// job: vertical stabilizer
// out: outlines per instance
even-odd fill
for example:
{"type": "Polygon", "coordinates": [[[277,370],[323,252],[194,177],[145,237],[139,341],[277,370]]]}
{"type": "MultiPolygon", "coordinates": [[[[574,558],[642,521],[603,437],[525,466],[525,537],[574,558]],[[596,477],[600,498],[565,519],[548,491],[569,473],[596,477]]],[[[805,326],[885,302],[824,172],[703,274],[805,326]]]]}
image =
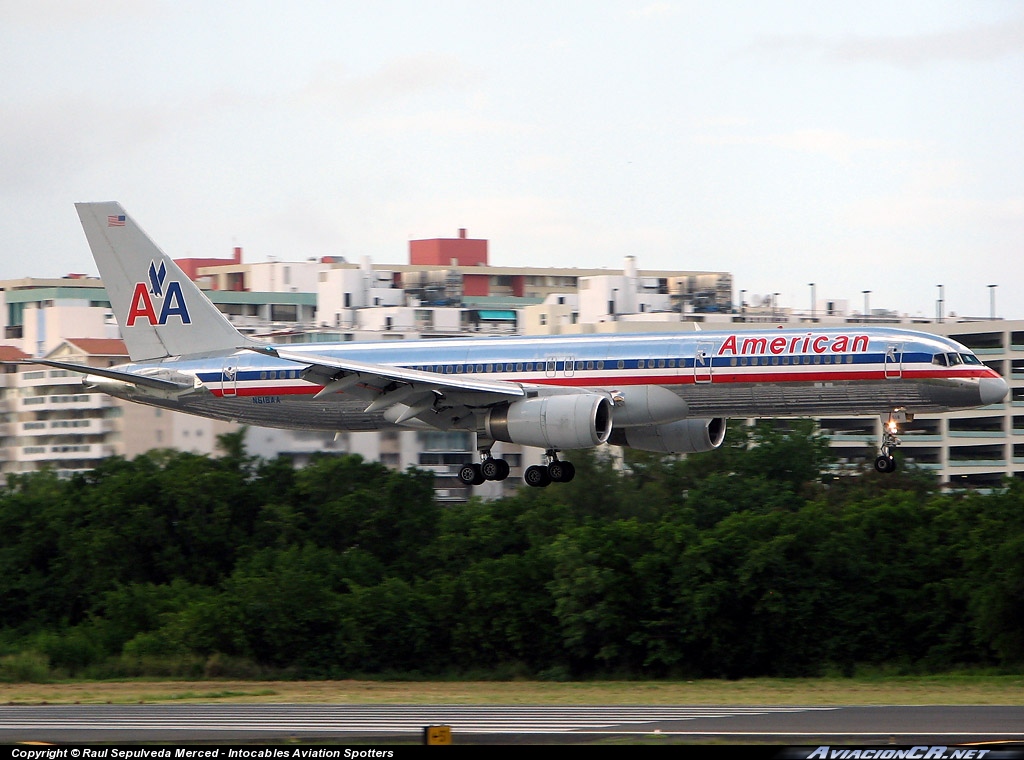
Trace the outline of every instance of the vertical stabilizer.
{"type": "Polygon", "coordinates": [[[76,208],[131,358],[135,361],[217,352],[255,344],[236,330],[227,319],[165,253],[159,249],[117,202],[77,203],[76,208]]]}

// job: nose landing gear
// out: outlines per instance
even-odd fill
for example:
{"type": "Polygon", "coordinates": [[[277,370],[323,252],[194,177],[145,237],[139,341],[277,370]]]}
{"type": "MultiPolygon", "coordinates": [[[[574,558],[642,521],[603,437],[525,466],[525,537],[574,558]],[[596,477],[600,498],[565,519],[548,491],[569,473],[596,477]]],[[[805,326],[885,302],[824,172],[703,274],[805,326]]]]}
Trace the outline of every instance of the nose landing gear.
{"type": "Polygon", "coordinates": [[[893,473],[896,469],[896,462],[894,458],[894,450],[902,443],[898,436],[899,424],[913,419],[912,415],[908,414],[904,409],[895,409],[890,414],[888,418],[883,424],[882,442],[879,455],[875,460],[874,464],[875,470],[881,473],[893,473]]]}

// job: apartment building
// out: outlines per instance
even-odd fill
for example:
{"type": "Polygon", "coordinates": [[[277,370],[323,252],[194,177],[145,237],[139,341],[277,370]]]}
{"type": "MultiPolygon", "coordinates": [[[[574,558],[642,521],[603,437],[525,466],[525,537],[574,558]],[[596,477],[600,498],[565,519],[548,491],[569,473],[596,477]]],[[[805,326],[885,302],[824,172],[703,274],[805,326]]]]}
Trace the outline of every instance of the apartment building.
{"type": "MultiPolygon", "coordinates": [[[[182,269],[208,289],[207,294],[241,331],[283,343],[356,340],[410,340],[484,333],[567,334],[754,328],[770,324],[893,322],[953,337],[969,347],[1011,383],[1011,398],[992,407],[912,420],[904,427],[900,452],[909,466],[922,467],[950,486],[990,487],[1024,472],[1024,321],[905,318],[891,312],[849,313],[846,302],[826,299],[804,314],[780,308],[772,299],[734,301],[729,273],[643,270],[628,256],[621,271],[489,266],[486,240],[471,239],[461,229],[457,238],[410,241],[408,264],[377,266],[365,259],[355,264],[334,259],[244,264],[240,247],[227,259],[180,259],[182,269]]],[[[217,435],[234,426],[125,403],[81,390],[79,377],[49,369],[7,367],[0,386],[0,472],[22,472],[48,465],[66,473],[87,469],[111,453],[130,456],[162,446],[213,454],[217,435]]],[[[56,280],[28,279],[0,282],[4,347],[11,357],[48,356],[104,366],[127,360],[101,281],[79,274],[56,280]]],[[[352,452],[396,468],[423,467],[436,473],[439,499],[463,500],[472,493],[493,498],[518,487],[520,471],[542,459],[540,451],[498,444],[494,452],[512,464],[512,477],[467,490],[455,477],[459,467],[477,457],[471,434],[405,430],[333,434],[253,428],[247,438],[252,453],[269,458],[283,454],[301,463],[317,452],[352,452]]],[[[881,435],[880,417],[821,418],[820,425],[845,466],[873,460],[881,435]]]]}

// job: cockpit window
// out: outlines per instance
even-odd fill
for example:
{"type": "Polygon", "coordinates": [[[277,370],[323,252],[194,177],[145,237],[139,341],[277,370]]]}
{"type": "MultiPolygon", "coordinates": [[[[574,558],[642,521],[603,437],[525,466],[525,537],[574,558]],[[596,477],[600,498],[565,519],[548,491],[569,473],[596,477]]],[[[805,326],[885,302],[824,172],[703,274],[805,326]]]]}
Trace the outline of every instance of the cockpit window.
{"type": "Polygon", "coordinates": [[[932,363],[939,366],[955,366],[964,364],[977,366],[983,364],[976,356],[970,353],[962,353],[951,352],[945,353],[935,354],[932,359],[932,363]]]}

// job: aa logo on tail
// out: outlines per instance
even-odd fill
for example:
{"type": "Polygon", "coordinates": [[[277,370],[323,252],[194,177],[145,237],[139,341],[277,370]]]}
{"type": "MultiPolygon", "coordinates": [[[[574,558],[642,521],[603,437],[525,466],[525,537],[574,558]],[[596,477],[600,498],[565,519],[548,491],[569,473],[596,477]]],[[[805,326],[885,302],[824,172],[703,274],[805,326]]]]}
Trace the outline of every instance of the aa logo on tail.
{"type": "Polygon", "coordinates": [[[165,325],[170,317],[175,316],[179,318],[182,324],[191,324],[191,319],[182,292],[180,282],[173,280],[165,283],[167,271],[163,260],[157,268],[156,261],[151,261],[149,269],[149,283],[141,282],[136,283],[126,321],[126,327],[134,326],[138,319],[147,319],[151,325],[165,325]],[[158,316],[156,305],[160,307],[158,316]]]}

